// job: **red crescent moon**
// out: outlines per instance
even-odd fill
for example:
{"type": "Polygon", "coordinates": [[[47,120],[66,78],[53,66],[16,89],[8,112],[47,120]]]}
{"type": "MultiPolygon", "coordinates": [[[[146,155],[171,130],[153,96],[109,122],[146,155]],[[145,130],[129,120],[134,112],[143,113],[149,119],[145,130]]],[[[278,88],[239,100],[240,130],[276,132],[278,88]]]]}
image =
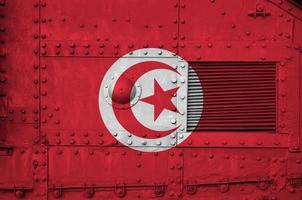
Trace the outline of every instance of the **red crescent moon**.
{"type": "MultiPolygon", "coordinates": [[[[128,103],[123,105],[128,109],[121,109],[115,108],[119,105],[112,101],[113,109],[117,119],[124,128],[129,132],[137,136],[149,138],[155,138],[164,136],[168,135],[176,130],[179,126],[170,130],[166,131],[158,131],[152,130],[146,127],[139,122],[134,115],[130,106],[130,93],[128,103]]],[[[145,61],[147,62],[138,63],[132,66],[125,71],[118,79],[115,85],[122,84],[121,82],[125,78],[131,81],[131,88],[133,88],[135,83],[142,75],[151,70],[160,69],[165,69],[170,70],[176,73],[178,73],[177,71],[173,70],[170,66],[163,63],[158,62],[154,61],[145,61]]],[[[113,88],[112,97],[117,96],[117,91],[113,88]]]]}

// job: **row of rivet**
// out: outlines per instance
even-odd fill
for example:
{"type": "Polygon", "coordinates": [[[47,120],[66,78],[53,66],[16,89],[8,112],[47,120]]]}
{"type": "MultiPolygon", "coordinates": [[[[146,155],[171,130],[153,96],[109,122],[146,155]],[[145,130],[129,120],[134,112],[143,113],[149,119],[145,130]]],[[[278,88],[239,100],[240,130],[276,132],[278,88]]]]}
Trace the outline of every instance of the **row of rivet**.
{"type": "MultiPolygon", "coordinates": [[[[269,143],[265,143],[261,141],[257,141],[253,143],[251,142],[246,143],[246,142],[242,140],[243,141],[239,141],[237,145],[244,146],[249,146],[253,145],[254,147],[254,145],[259,146],[264,146],[269,145],[278,146],[280,145],[280,141],[276,141],[269,143]]],[[[229,143],[227,141],[223,141],[219,144],[216,141],[212,143],[209,141],[205,141],[204,140],[203,145],[210,146],[215,146],[222,144],[220,145],[227,146],[229,143]]],[[[188,145],[193,145],[193,141],[190,139],[185,143],[188,145]]],[[[197,145],[201,145],[201,142],[199,141],[195,144],[197,145]]],[[[232,146],[236,144],[232,143],[230,145],[232,146]]]]}
{"type": "MultiPolygon", "coordinates": [[[[6,53],[7,55],[5,48],[6,41],[2,35],[4,35],[6,31],[6,28],[2,26],[0,28],[0,33],[2,40],[1,38],[0,44],[1,46],[0,51],[0,55],[1,63],[4,63],[5,60],[1,60],[6,58],[6,53]]],[[[5,76],[6,74],[6,70],[3,64],[3,66],[0,67],[0,84],[1,88],[5,88],[1,86],[5,84],[6,84],[7,80],[5,76]]],[[[3,97],[5,97],[7,95],[5,91],[3,90],[1,90],[0,93],[0,98],[3,97]]],[[[0,13],[0,16],[1,24],[3,24],[2,20],[4,20],[6,16],[5,17],[4,13],[0,13]]],[[[5,1],[1,3],[0,6],[4,7],[5,5],[5,1]]],[[[2,118],[0,119],[4,119],[6,118],[2,118]]]]}
{"type": "Polygon", "coordinates": [[[295,17],[299,19],[302,19],[302,15],[298,16],[295,13],[296,8],[295,10],[294,7],[290,4],[292,3],[282,0],[269,0],[276,3],[277,3],[278,6],[281,6],[281,8],[287,11],[295,17]]]}
{"type": "MultiPolygon", "coordinates": [[[[75,50],[77,49],[76,47],[72,47],[67,51],[61,49],[56,47],[53,54],[51,50],[47,50],[46,45],[47,47],[46,43],[42,44],[42,48],[41,53],[42,56],[48,56],[46,55],[54,56],[52,55],[60,56],[69,55],[74,56],[78,55],[79,56],[107,56],[111,55],[116,56],[122,54],[124,50],[120,50],[118,46],[118,48],[112,48],[116,50],[110,52],[106,52],[106,47],[103,47],[99,49],[100,50],[94,48],[90,50],[86,47],[83,47],[83,49],[75,50]]],[[[291,49],[292,48],[295,50],[301,50],[301,48],[298,44],[292,46],[291,44],[287,44],[286,47],[287,48],[291,49]]],[[[175,45],[170,46],[175,49],[179,47],[183,49],[187,46],[184,44],[175,44],[175,45]]],[[[251,50],[250,49],[256,45],[247,44],[243,44],[243,49],[251,50]]],[[[233,49],[231,48],[237,49],[237,47],[235,47],[230,43],[226,43],[225,46],[226,49],[233,49]]],[[[209,43],[205,46],[209,49],[215,48],[213,43],[209,43]]],[[[200,43],[191,46],[201,50],[202,45],[200,43]]],[[[259,45],[260,48],[266,48],[269,46],[268,45],[264,43],[259,45]]],[[[153,56],[164,56],[166,55],[162,55],[162,53],[158,52],[158,54],[153,56]]],[[[263,56],[259,58],[261,59],[259,60],[266,60],[267,58],[263,56]]],[[[199,60],[201,59],[201,56],[196,56],[196,59],[199,60]]],[[[144,52],[144,56],[148,56],[148,52],[144,52]]],[[[162,48],[165,46],[163,45],[159,45],[158,48],[162,48]]],[[[144,48],[146,48],[150,45],[143,45],[144,48]]],[[[131,50],[129,54],[131,57],[132,55],[131,50]]],[[[132,47],[127,47],[132,50],[132,47]]],[[[37,54],[38,52],[39,51],[34,52],[37,54]]],[[[220,49],[220,45],[218,45],[219,47],[220,49]]]]}

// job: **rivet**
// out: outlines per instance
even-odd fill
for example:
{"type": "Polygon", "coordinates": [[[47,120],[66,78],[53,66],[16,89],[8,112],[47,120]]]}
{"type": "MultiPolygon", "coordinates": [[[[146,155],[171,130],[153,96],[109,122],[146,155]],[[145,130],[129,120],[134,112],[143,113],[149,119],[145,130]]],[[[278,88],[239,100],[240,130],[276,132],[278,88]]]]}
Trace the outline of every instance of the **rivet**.
{"type": "Polygon", "coordinates": [[[156,143],[157,146],[160,146],[161,145],[161,141],[159,140],[157,140],[156,143]]]}
{"type": "Polygon", "coordinates": [[[172,119],[169,121],[173,124],[176,124],[176,119],[172,118],[174,119],[172,119]]]}
{"type": "Polygon", "coordinates": [[[39,37],[39,35],[38,34],[34,34],[33,38],[34,36],[34,39],[38,39],[39,37]]]}
{"type": "Polygon", "coordinates": [[[70,46],[71,48],[75,48],[76,46],[76,44],[75,43],[71,43],[70,46]]]}
{"type": "Polygon", "coordinates": [[[172,77],[171,80],[172,83],[177,83],[177,78],[176,77],[172,77]]]}
{"type": "Polygon", "coordinates": [[[147,142],[143,140],[141,143],[143,144],[141,145],[146,145],[147,143],[147,142]]]}

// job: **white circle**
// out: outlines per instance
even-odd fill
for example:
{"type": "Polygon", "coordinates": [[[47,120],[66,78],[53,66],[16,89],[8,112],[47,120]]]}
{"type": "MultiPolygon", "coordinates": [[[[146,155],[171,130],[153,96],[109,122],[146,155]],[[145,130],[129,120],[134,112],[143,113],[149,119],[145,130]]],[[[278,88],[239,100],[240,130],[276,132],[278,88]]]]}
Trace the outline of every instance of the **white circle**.
{"type": "MultiPolygon", "coordinates": [[[[102,81],[99,92],[99,108],[104,124],[111,134],[122,144],[138,151],[149,152],[157,152],[167,150],[184,141],[192,132],[184,132],[181,130],[187,124],[184,124],[170,134],[159,138],[151,139],[139,137],[127,131],[119,122],[114,113],[114,109],[111,104],[107,102],[106,97],[108,98],[108,82],[114,87],[118,79],[124,72],[136,64],[151,61],[159,62],[171,66],[171,69],[175,69],[185,80],[187,77],[188,69],[189,67],[176,67],[179,66],[188,66],[188,63],[184,59],[169,51],[157,48],[146,48],[137,50],[125,55],[117,60],[109,69],[106,73],[102,81]],[[176,137],[177,132],[181,132],[181,137],[176,137]],[[131,140],[128,139],[130,135],[131,140]]],[[[180,108],[183,112],[186,111],[186,105],[180,108]]],[[[200,91],[202,91],[200,81],[196,84],[200,86],[200,91]]],[[[175,118],[172,122],[176,124],[178,120],[175,118]]]]}

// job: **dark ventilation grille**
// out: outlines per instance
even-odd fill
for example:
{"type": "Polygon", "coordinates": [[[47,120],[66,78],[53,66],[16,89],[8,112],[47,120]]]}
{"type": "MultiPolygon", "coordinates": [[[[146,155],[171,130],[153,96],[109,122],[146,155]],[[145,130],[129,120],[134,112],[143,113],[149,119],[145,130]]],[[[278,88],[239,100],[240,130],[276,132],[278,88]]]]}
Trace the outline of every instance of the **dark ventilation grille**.
{"type": "Polygon", "coordinates": [[[188,87],[188,108],[187,131],[220,131],[231,132],[235,131],[242,132],[275,132],[276,128],[276,67],[274,63],[190,63],[195,72],[191,69],[189,70],[188,87]],[[203,92],[203,97],[197,83],[199,77],[203,92]],[[198,123],[198,115],[202,111],[201,120],[198,123]],[[203,98],[203,109],[201,109],[202,105],[202,96],[203,98]]]}

